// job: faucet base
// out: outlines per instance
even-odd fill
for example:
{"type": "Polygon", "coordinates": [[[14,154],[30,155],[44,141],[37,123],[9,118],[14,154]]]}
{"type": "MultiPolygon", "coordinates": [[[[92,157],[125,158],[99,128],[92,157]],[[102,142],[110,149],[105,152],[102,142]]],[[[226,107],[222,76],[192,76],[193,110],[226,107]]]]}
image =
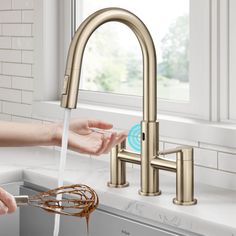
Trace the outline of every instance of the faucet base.
{"type": "Polygon", "coordinates": [[[180,201],[175,198],[174,197],[173,202],[174,204],[179,205],[188,206],[197,204],[197,199],[194,199],[191,201],[186,202],[180,201]]]}
{"type": "Polygon", "coordinates": [[[115,188],[121,188],[128,187],[129,186],[129,182],[127,182],[124,184],[113,184],[110,182],[108,182],[107,185],[108,187],[115,188]]]}
{"type": "Polygon", "coordinates": [[[160,191],[153,193],[149,193],[143,192],[140,190],[137,192],[142,196],[157,196],[161,194],[161,191],[160,191]]]}

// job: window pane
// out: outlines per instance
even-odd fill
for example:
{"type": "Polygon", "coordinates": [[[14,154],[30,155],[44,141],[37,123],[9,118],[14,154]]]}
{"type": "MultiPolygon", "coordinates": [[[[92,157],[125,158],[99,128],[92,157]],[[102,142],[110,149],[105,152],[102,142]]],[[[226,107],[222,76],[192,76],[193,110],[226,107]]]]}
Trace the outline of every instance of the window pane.
{"type": "MultiPolygon", "coordinates": [[[[157,50],[158,74],[158,97],[165,99],[189,101],[189,78],[188,74],[189,64],[188,56],[189,44],[189,0],[154,0],[147,0],[143,1],[139,0],[86,0],[81,3],[79,0],[80,4],[77,4],[77,26],[90,14],[99,9],[106,7],[120,7],[125,8],[136,14],[146,25],[150,31],[154,41],[157,50]]],[[[87,45],[84,58],[81,88],[86,90],[134,95],[142,95],[142,56],[140,47],[136,38],[132,31],[124,25],[119,23],[111,22],[100,27],[91,37],[87,45]]]]}

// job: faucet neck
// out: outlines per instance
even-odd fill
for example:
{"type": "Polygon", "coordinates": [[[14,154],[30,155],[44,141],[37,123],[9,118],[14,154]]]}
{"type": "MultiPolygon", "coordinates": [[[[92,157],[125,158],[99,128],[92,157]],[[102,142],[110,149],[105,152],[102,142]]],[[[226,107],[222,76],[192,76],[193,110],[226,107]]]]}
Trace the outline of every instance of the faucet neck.
{"type": "Polygon", "coordinates": [[[98,27],[107,22],[114,21],[120,22],[128,26],[135,34],[138,40],[142,50],[143,60],[143,121],[156,121],[156,110],[157,112],[156,103],[157,96],[156,89],[156,56],[154,44],[151,36],[148,30],[142,21],[137,16],[126,10],[118,8],[107,8],[98,11],[88,17],[80,26],[73,37],[68,54],[65,75],[64,87],[62,97],[61,106],[68,108],[76,108],[79,88],[79,82],[80,78],[83,55],[87,42],[91,35],[98,27]]]}

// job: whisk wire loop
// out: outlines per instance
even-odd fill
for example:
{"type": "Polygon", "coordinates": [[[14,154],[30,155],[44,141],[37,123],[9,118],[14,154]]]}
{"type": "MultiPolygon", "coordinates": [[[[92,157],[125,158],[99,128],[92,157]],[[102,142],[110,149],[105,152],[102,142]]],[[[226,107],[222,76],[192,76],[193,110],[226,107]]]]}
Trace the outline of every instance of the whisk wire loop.
{"type": "Polygon", "coordinates": [[[96,193],[93,189],[86,185],[75,184],[73,185],[68,185],[57,188],[28,197],[28,205],[44,209],[46,211],[58,214],[70,216],[86,217],[98,207],[99,201],[98,197],[96,193]],[[63,196],[59,199],[57,199],[58,194],[63,196]]]}

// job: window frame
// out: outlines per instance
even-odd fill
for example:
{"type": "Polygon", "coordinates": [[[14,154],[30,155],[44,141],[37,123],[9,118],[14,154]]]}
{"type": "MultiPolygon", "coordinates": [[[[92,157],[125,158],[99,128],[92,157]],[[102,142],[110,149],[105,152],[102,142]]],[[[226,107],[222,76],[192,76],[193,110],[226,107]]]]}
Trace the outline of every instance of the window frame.
{"type": "MultiPolygon", "coordinates": [[[[189,71],[190,77],[190,101],[186,102],[158,99],[158,113],[182,116],[208,120],[210,119],[210,42],[210,0],[190,0],[190,9],[192,16],[190,13],[190,24],[194,25],[197,26],[193,29],[190,25],[190,37],[195,38],[190,45],[190,60],[193,61],[190,65],[189,71]],[[202,38],[198,36],[201,32],[203,32],[202,38]],[[198,20],[199,12],[201,13],[201,18],[198,20]],[[195,56],[191,56],[191,52],[194,52],[195,56]],[[202,96],[199,99],[200,92],[202,96]]],[[[90,91],[80,90],[79,95],[79,101],[83,103],[96,104],[102,106],[109,106],[137,110],[141,110],[142,104],[142,94],[139,96],[134,96],[90,91]]],[[[71,0],[74,7],[77,1],[82,6],[84,0],[71,0]]],[[[70,40],[66,39],[64,48],[68,48],[70,40]]],[[[75,7],[73,12],[65,14],[75,15],[75,7]]],[[[61,66],[61,68],[65,68],[65,66],[61,66]]],[[[66,58],[67,54],[63,56],[66,58]]]]}
{"type": "Polygon", "coordinates": [[[234,64],[236,61],[236,42],[235,44],[236,38],[236,32],[234,24],[236,21],[235,11],[236,9],[236,2],[231,0],[229,0],[229,23],[229,42],[228,40],[229,46],[229,60],[228,58],[229,64],[229,80],[228,84],[229,94],[229,120],[236,122],[236,109],[235,107],[236,95],[235,91],[236,87],[236,79],[235,81],[236,75],[236,68],[234,64]]]}

